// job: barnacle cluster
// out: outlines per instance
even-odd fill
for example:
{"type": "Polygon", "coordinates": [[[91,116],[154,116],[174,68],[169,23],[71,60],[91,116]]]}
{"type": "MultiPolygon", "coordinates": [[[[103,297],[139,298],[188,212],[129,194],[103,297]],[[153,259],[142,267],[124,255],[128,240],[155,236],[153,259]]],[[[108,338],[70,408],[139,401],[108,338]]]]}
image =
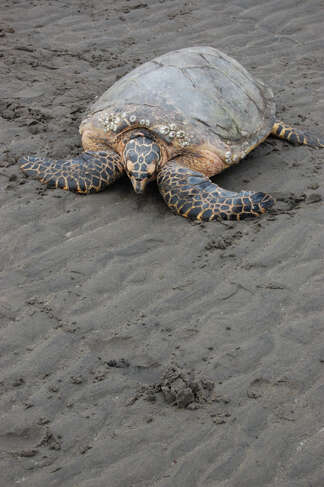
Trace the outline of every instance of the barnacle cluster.
{"type": "MultiPolygon", "coordinates": [[[[104,127],[105,132],[111,131],[113,132],[117,132],[121,123],[125,123],[130,126],[132,125],[141,126],[146,128],[150,128],[151,126],[150,120],[146,119],[138,119],[134,113],[130,115],[125,112],[121,113],[109,113],[103,112],[98,115],[98,121],[102,123],[104,127]]],[[[191,136],[187,134],[184,130],[180,129],[176,124],[172,123],[158,127],[159,134],[166,136],[170,140],[176,140],[183,148],[189,145],[191,141],[191,136]]]]}
{"type": "Polygon", "coordinates": [[[109,131],[117,132],[119,127],[122,122],[126,122],[128,124],[137,124],[144,127],[149,128],[150,126],[150,120],[146,119],[137,120],[137,118],[135,114],[128,116],[126,112],[120,114],[110,113],[108,114],[104,112],[98,116],[98,120],[104,125],[104,129],[106,132],[109,131]]]}
{"type": "Polygon", "coordinates": [[[187,147],[190,143],[190,136],[186,134],[183,130],[180,129],[173,123],[159,127],[159,131],[162,135],[167,136],[170,140],[176,139],[182,147],[187,147]]]}

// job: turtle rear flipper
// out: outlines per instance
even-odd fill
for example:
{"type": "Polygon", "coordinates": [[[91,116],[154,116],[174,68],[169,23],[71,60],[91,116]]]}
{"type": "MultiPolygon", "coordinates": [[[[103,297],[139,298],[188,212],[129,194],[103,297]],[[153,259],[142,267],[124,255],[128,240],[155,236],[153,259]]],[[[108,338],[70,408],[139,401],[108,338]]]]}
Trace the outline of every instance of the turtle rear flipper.
{"type": "Polygon", "coordinates": [[[279,138],[286,140],[291,143],[295,145],[306,145],[317,148],[324,148],[324,139],[299,130],[288,125],[281,121],[277,121],[273,126],[271,134],[279,138]]]}
{"type": "Polygon", "coordinates": [[[67,160],[51,160],[35,157],[24,157],[18,162],[22,163],[20,169],[26,174],[38,179],[50,188],[59,188],[85,194],[86,193],[98,192],[103,190],[121,176],[123,171],[121,160],[118,154],[111,150],[103,152],[85,152],[73,159],[67,160]]]}
{"type": "Polygon", "coordinates": [[[159,189],[167,205],[174,211],[182,216],[207,221],[224,219],[231,220],[239,220],[251,216],[258,216],[273,206],[274,202],[273,198],[268,194],[245,191],[238,193],[225,190],[210,181],[210,179],[201,173],[182,166],[175,161],[171,161],[163,166],[159,172],[157,179],[159,189]]]}

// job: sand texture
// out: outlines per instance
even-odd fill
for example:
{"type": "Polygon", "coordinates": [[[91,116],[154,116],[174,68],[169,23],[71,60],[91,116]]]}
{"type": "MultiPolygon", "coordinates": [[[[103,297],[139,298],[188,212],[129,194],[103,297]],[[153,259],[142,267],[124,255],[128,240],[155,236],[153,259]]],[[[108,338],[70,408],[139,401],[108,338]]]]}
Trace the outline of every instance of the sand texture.
{"type": "Polygon", "coordinates": [[[195,223],[170,213],[153,183],[143,197],[136,196],[126,178],[100,194],[85,196],[49,189],[19,172],[18,158],[24,155],[43,155],[64,159],[81,152],[78,126],[89,104],[124,74],[142,62],[173,49],[196,45],[209,45],[222,49],[271,86],[276,96],[278,117],[297,127],[324,136],[324,4],[322,0],[226,0],[119,0],[18,0],[2,0],[0,23],[0,230],[0,487],[324,487],[324,345],[323,172],[324,152],[268,138],[239,165],[214,179],[228,190],[246,189],[269,192],[278,199],[274,210],[262,218],[235,223],[195,223]]]}

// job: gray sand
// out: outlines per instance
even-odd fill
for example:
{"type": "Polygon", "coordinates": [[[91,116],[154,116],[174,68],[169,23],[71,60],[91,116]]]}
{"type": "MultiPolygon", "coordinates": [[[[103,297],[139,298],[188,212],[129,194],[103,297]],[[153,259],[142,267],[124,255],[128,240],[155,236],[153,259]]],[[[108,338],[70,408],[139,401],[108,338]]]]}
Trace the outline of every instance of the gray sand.
{"type": "Polygon", "coordinates": [[[195,0],[49,1],[4,0],[0,20],[1,129],[0,208],[0,465],[1,487],[198,487],[324,487],[324,438],[323,207],[321,202],[324,152],[269,139],[239,165],[216,179],[226,189],[268,191],[278,198],[274,212],[259,219],[235,223],[195,224],[169,212],[153,183],[144,197],[137,197],[126,179],[102,193],[84,197],[58,190],[52,191],[19,173],[17,159],[28,154],[67,157],[80,153],[79,124],[88,104],[131,68],[169,50],[194,45],[209,45],[222,49],[271,86],[276,94],[279,118],[324,136],[324,8],[322,0],[303,1],[195,0]],[[182,373],[208,378],[215,386],[209,397],[188,408],[177,407],[162,393],[164,372],[175,363],[182,373]]]}

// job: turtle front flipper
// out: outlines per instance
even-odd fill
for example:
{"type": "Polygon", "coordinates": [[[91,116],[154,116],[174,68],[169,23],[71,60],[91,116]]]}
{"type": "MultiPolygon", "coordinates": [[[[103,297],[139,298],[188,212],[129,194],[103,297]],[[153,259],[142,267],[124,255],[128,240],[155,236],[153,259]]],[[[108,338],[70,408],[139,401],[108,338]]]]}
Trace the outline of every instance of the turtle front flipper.
{"type": "Polygon", "coordinates": [[[84,152],[75,158],[68,160],[51,160],[35,157],[24,157],[18,162],[22,163],[21,170],[28,175],[38,179],[50,188],[59,188],[85,194],[86,193],[98,192],[103,190],[119,178],[123,172],[120,156],[112,150],[102,152],[84,152]]]}
{"type": "Polygon", "coordinates": [[[273,126],[271,134],[279,138],[286,140],[291,143],[295,145],[308,145],[312,147],[324,148],[324,138],[320,138],[318,137],[291,127],[283,122],[278,120],[273,126]]]}
{"type": "Polygon", "coordinates": [[[161,168],[158,174],[157,179],[158,187],[167,205],[174,211],[182,216],[200,220],[208,221],[224,219],[231,220],[239,220],[247,217],[260,215],[273,206],[274,202],[273,198],[266,193],[245,191],[239,193],[227,191],[212,183],[209,178],[205,176],[201,173],[182,166],[174,161],[170,161],[161,168]]]}

